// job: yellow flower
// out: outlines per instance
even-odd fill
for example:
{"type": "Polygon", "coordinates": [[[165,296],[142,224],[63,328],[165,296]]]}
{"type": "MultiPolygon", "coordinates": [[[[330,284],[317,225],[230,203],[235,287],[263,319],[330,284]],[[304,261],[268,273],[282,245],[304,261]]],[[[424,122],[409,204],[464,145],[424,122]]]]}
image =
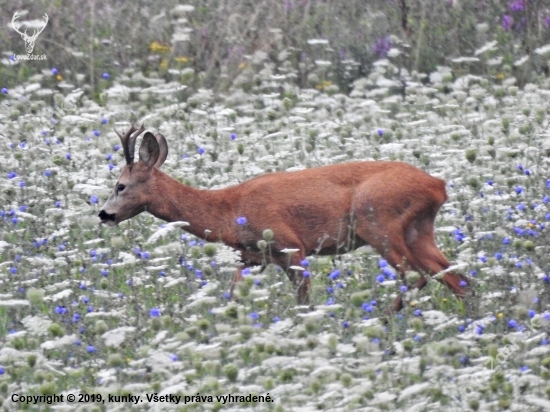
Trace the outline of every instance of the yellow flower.
{"type": "Polygon", "coordinates": [[[417,304],[416,303],[415,301],[411,301],[410,304],[411,307],[413,307],[417,304]]]}
{"type": "Polygon", "coordinates": [[[536,226],[532,223],[530,222],[529,221],[527,225],[529,228],[532,228],[536,226]]]}
{"type": "Polygon", "coordinates": [[[497,317],[500,321],[503,317],[504,316],[502,312],[500,312],[497,314],[497,317]]]}
{"type": "Polygon", "coordinates": [[[442,299],[443,303],[447,303],[447,298],[444,298],[442,299]]]}
{"type": "Polygon", "coordinates": [[[247,67],[247,64],[245,62],[241,62],[240,64],[239,62],[238,68],[242,70],[243,69],[247,67]]]}
{"type": "Polygon", "coordinates": [[[162,59],[159,64],[159,67],[164,70],[166,70],[168,67],[168,60],[166,59],[162,59]]]}
{"type": "Polygon", "coordinates": [[[173,59],[177,62],[183,63],[187,63],[190,59],[188,57],[182,56],[178,56],[180,57],[176,57],[173,59]]]}
{"type": "Polygon", "coordinates": [[[501,72],[497,74],[496,79],[500,81],[502,81],[505,77],[504,73],[501,72]]]}
{"type": "Polygon", "coordinates": [[[128,364],[131,360],[131,358],[129,357],[128,358],[127,356],[126,361],[128,364]]]}
{"type": "Polygon", "coordinates": [[[161,54],[170,52],[171,49],[170,46],[164,45],[159,42],[155,41],[149,45],[149,50],[153,53],[161,54]]]}
{"type": "Polygon", "coordinates": [[[59,73],[56,77],[57,82],[58,81],[62,81],[63,79],[63,78],[59,73]]]}
{"type": "Polygon", "coordinates": [[[314,87],[319,90],[323,90],[329,86],[332,85],[332,82],[327,80],[319,83],[314,87]]]}

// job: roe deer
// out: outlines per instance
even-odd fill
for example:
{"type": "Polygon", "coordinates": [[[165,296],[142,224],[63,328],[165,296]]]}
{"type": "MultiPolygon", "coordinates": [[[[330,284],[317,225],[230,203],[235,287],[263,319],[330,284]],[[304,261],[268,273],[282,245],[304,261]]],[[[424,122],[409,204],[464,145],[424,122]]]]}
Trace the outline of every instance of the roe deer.
{"type": "MultiPolygon", "coordinates": [[[[298,303],[308,303],[310,279],[289,267],[298,264],[309,254],[329,255],[340,254],[363,245],[370,245],[404,276],[406,271],[414,270],[431,276],[448,268],[451,264],[437,247],[434,240],[434,220],[437,212],[446,199],[445,182],[407,163],[383,161],[367,161],[338,164],[291,172],[279,172],[259,176],[238,185],[219,190],[199,190],[180,183],[158,169],[167,158],[168,148],[165,138],[160,134],[145,133],[139,151],[139,161],[134,163],[135,140],[144,130],[143,124],[139,130],[132,126],[124,135],[119,134],[127,163],[123,169],[113,192],[98,215],[103,224],[113,226],[144,211],[166,221],[188,221],[189,225],[185,230],[205,240],[222,242],[240,251],[244,265],[262,264],[264,256],[257,244],[264,230],[269,228],[274,232],[271,261],[283,268],[297,288],[298,303]],[[290,256],[281,251],[285,248],[299,249],[290,256]]],[[[459,274],[447,272],[438,280],[449,287],[457,297],[462,298],[470,288],[468,279],[459,274]]],[[[393,311],[399,311],[404,305],[400,294],[392,304],[393,311]]],[[[427,281],[423,275],[414,287],[422,289],[427,281]]],[[[233,285],[241,279],[241,268],[236,272],[233,285]]]]}

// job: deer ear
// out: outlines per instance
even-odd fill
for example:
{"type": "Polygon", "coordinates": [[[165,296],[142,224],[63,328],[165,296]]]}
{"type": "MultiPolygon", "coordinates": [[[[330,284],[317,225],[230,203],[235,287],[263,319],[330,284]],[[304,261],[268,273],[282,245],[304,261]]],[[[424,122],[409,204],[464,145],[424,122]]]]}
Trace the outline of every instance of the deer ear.
{"type": "Polygon", "coordinates": [[[144,135],[139,151],[140,162],[144,163],[148,168],[152,168],[158,160],[159,156],[160,149],[157,140],[152,133],[148,132],[144,135]]]}

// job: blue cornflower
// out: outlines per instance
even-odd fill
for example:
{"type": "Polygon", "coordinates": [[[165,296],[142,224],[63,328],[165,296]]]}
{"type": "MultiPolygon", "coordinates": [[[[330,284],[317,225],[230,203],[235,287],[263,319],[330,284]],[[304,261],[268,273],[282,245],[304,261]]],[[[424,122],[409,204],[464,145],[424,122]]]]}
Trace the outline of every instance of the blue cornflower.
{"type": "Polygon", "coordinates": [[[367,313],[371,313],[373,311],[373,307],[369,304],[367,303],[363,303],[362,307],[367,313]]]}

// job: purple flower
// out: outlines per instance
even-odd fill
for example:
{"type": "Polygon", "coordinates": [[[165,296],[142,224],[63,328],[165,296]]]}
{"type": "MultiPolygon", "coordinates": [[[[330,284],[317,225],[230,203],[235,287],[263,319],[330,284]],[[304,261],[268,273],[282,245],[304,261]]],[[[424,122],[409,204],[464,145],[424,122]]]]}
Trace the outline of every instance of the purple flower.
{"type": "Polygon", "coordinates": [[[378,39],[374,47],[374,51],[377,56],[381,58],[385,58],[386,57],[388,52],[391,48],[391,41],[389,37],[390,36],[386,36],[378,39]]]}
{"type": "Polygon", "coordinates": [[[385,277],[381,274],[379,274],[376,278],[376,280],[380,283],[384,282],[385,281],[385,277]]]}
{"type": "Polygon", "coordinates": [[[4,87],[4,88],[1,89],[1,92],[4,94],[8,94],[8,89],[4,87]]]}
{"type": "Polygon", "coordinates": [[[517,0],[510,3],[509,2],[509,6],[510,10],[517,12],[518,11],[523,11],[524,9],[524,0],[517,0]]]}
{"type": "Polygon", "coordinates": [[[98,197],[96,195],[92,195],[90,198],[90,202],[93,204],[97,204],[98,202],[98,197]]]}
{"type": "Polygon", "coordinates": [[[371,313],[373,311],[373,307],[369,304],[368,303],[364,303],[362,306],[363,310],[364,310],[369,313],[371,313]]]}
{"type": "Polygon", "coordinates": [[[204,154],[205,150],[203,149],[205,148],[199,147],[197,151],[199,155],[200,153],[200,155],[204,154]]]}
{"type": "Polygon", "coordinates": [[[16,177],[17,175],[17,173],[12,171],[13,172],[10,172],[7,174],[7,178],[10,179],[12,179],[16,177]]]}
{"type": "Polygon", "coordinates": [[[91,354],[91,353],[95,353],[97,350],[94,346],[90,345],[88,345],[87,348],[87,352],[91,354]]]}
{"type": "Polygon", "coordinates": [[[512,319],[508,322],[508,326],[511,328],[516,328],[517,324],[518,323],[514,320],[512,319]]]}
{"type": "Polygon", "coordinates": [[[152,308],[149,313],[151,317],[157,317],[161,316],[161,312],[160,309],[156,308],[152,308]]]}
{"type": "Polygon", "coordinates": [[[101,122],[102,124],[106,124],[108,121],[108,119],[106,118],[102,118],[101,122]]]}
{"type": "Polygon", "coordinates": [[[247,222],[247,218],[243,216],[241,216],[237,218],[236,221],[237,224],[243,226],[241,225],[245,225],[247,222]]]}
{"type": "Polygon", "coordinates": [[[102,75],[103,78],[105,79],[109,79],[110,75],[106,72],[105,71],[102,75]]]}
{"type": "Polygon", "coordinates": [[[235,133],[231,133],[230,135],[230,139],[233,140],[234,140],[238,137],[237,136],[235,133]]]}
{"type": "Polygon", "coordinates": [[[545,16],[543,19],[544,22],[547,28],[550,29],[550,16],[545,16]]]}
{"type": "Polygon", "coordinates": [[[379,136],[383,136],[384,132],[384,130],[382,129],[378,129],[377,132],[379,136]]]}
{"type": "Polygon", "coordinates": [[[51,69],[51,73],[54,75],[57,75],[58,73],[58,69],[54,67],[54,68],[51,69]]]}
{"type": "Polygon", "coordinates": [[[310,276],[310,272],[306,270],[302,272],[302,274],[304,278],[309,278],[310,276]]]}
{"type": "Polygon", "coordinates": [[[94,130],[93,133],[97,138],[100,134],[100,131],[98,130],[94,130]]]}
{"type": "Polygon", "coordinates": [[[502,19],[502,25],[503,29],[507,31],[510,30],[513,20],[511,16],[509,15],[504,15],[502,19]]]}

